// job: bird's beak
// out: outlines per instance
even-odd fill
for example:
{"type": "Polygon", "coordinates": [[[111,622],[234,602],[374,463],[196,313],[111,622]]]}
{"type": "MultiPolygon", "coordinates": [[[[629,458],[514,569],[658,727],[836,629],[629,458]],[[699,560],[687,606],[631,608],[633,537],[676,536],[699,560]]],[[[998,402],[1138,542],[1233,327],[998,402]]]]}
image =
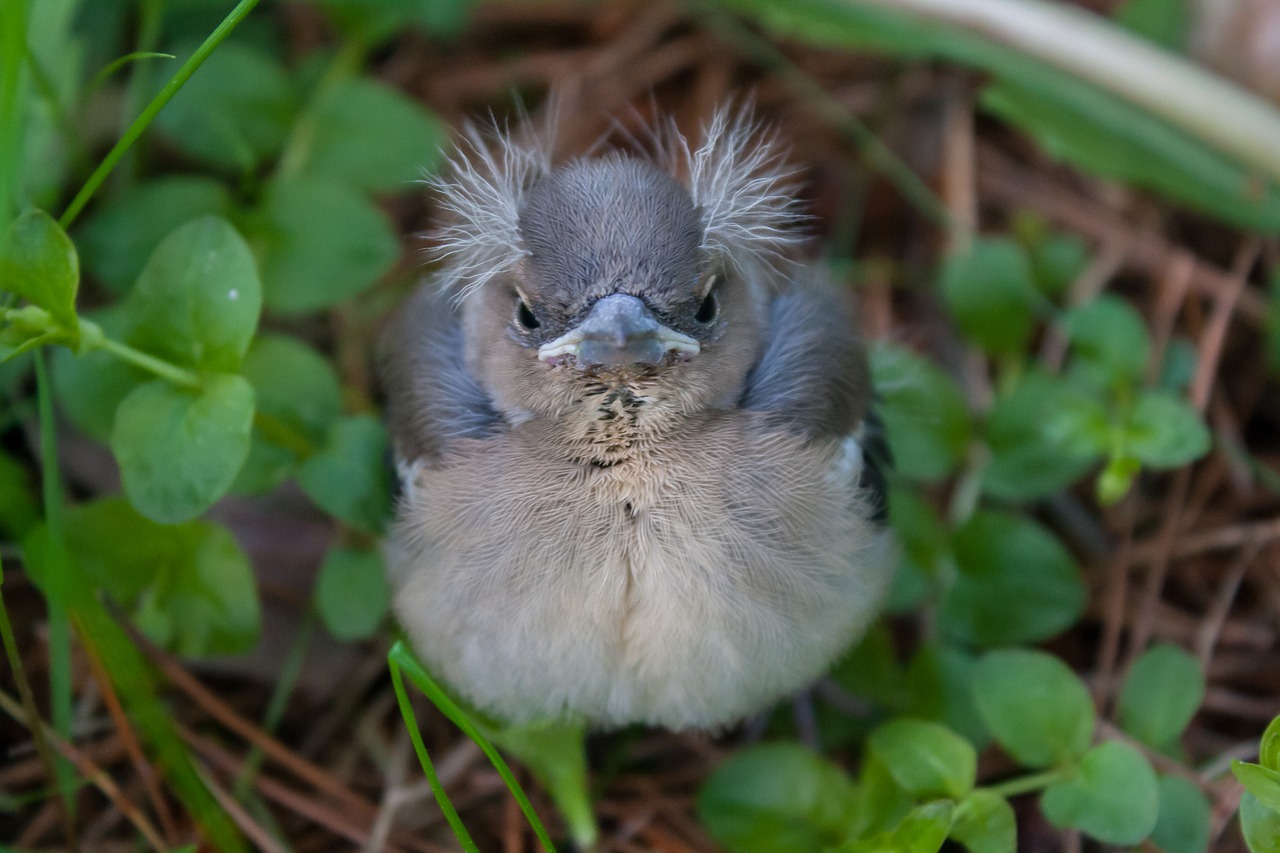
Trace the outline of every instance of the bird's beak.
{"type": "Polygon", "coordinates": [[[579,366],[607,366],[614,367],[641,364],[658,364],[671,351],[687,356],[696,355],[700,350],[699,342],[660,323],[641,299],[625,294],[615,294],[599,299],[583,321],[560,337],[541,346],[538,352],[539,360],[547,362],[567,356],[575,356],[579,366]]]}

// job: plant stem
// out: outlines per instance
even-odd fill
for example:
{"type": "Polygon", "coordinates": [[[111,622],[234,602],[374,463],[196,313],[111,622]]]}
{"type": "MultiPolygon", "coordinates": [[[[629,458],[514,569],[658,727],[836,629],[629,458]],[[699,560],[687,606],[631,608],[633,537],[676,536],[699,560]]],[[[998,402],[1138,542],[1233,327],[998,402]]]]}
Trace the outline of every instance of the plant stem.
{"type": "Polygon", "coordinates": [[[854,5],[879,7],[967,32],[1006,45],[1114,93],[1146,109],[1275,180],[1280,180],[1280,113],[1262,99],[1141,38],[1131,35],[1098,15],[1063,4],[1034,0],[843,0],[854,5]]]}
{"type": "Polygon", "coordinates": [[[176,385],[198,391],[202,386],[202,382],[198,374],[191,370],[183,368],[148,354],[122,343],[104,337],[95,345],[124,361],[156,375],[176,385]]]}
{"type": "Polygon", "coordinates": [[[25,105],[21,97],[21,85],[26,49],[26,24],[25,3],[9,1],[0,4],[0,233],[7,228],[14,211],[15,191],[22,175],[23,132],[25,125],[23,113],[25,105]]]}
{"type": "Polygon", "coordinates": [[[1006,799],[1022,794],[1043,789],[1054,783],[1068,779],[1075,768],[1067,767],[1060,767],[1049,770],[1014,778],[998,784],[986,787],[985,789],[1006,799]]]}
{"type": "MultiPolygon", "coordinates": [[[[50,547],[45,589],[48,609],[48,619],[51,713],[55,730],[63,740],[70,740],[72,724],[71,627],[65,592],[71,584],[69,556],[66,547],[62,486],[58,461],[56,427],[51,386],[43,350],[34,353],[40,433],[40,443],[44,512],[50,547]]],[[[60,758],[57,763],[59,788],[64,792],[64,808],[72,815],[74,811],[74,769],[70,763],[60,758]]]]}
{"type": "Polygon", "coordinates": [[[257,5],[260,0],[241,0],[238,4],[196,50],[133,122],[82,187],[59,219],[59,223],[64,229],[69,227],[124,154],[141,135],[160,111],[180,89],[211,53],[249,12],[257,5]]]}

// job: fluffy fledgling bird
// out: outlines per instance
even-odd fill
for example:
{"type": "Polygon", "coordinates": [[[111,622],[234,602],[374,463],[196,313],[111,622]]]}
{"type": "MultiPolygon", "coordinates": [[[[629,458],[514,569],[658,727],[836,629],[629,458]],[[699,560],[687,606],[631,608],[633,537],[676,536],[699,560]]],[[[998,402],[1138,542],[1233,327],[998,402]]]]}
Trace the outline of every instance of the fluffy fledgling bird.
{"type": "Polygon", "coordinates": [[[813,680],[865,629],[884,593],[889,569],[879,523],[884,501],[866,443],[871,395],[866,361],[846,300],[824,281],[821,269],[787,262],[797,217],[777,148],[744,111],[718,112],[696,145],[669,131],[653,156],[615,153],[555,163],[540,144],[475,137],[437,187],[451,220],[441,233],[443,267],[400,312],[385,342],[384,375],[393,447],[402,484],[391,559],[396,614],[421,659],[468,702],[510,724],[565,718],[607,728],[637,722],[678,729],[717,727],[751,714],[813,680]]]}

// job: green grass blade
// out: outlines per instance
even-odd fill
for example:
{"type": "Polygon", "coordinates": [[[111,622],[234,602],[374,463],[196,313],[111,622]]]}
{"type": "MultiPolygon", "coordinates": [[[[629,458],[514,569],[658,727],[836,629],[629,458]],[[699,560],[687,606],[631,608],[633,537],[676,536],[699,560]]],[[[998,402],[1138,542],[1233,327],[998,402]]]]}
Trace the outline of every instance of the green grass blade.
{"type": "MultiPolygon", "coordinates": [[[[43,483],[44,514],[52,545],[47,598],[48,619],[51,713],[54,729],[64,740],[71,741],[73,702],[71,662],[71,629],[65,592],[72,583],[70,564],[66,549],[65,530],[62,513],[63,501],[57,450],[56,423],[52,399],[52,388],[46,365],[46,354],[38,351],[34,357],[41,442],[41,463],[43,483]]],[[[74,788],[75,769],[69,762],[59,756],[56,761],[58,787],[66,793],[74,788]]],[[[65,796],[65,807],[74,815],[74,797],[68,792],[65,796]]]]}
{"type": "Polygon", "coordinates": [[[396,648],[389,656],[389,664],[397,701],[417,755],[438,804],[455,835],[467,853],[478,853],[478,849],[443,788],[426,749],[403,683],[400,665],[394,656],[396,648]]]}
{"type": "MultiPolygon", "coordinates": [[[[466,714],[431,677],[402,640],[398,640],[387,655],[394,678],[399,686],[400,670],[408,674],[409,678],[440,711],[480,747],[504,781],[545,850],[554,852],[555,848],[523,790],[502,757],[466,714]]],[[[410,724],[410,734],[417,750],[421,742],[420,735],[416,735],[416,724],[410,724]]],[[[411,716],[406,699],[400,705],[407,722],[411,716]]],[[[426,771],[425,748],[419,750],[419,757],[426,771]]],[[[398,687],[397,696],[403,694],[403,687],[398,687]]]]}
{"type": "Polygon", "coordinates": [[[242,19],[258,4],[259,0],[241,0],[165,85],[129,127],[75,196],[58,221],[64,228],[68,228],[119,161],[145,130],[160,111],[173,97],[212,52],[231,32],[242,19]]]}

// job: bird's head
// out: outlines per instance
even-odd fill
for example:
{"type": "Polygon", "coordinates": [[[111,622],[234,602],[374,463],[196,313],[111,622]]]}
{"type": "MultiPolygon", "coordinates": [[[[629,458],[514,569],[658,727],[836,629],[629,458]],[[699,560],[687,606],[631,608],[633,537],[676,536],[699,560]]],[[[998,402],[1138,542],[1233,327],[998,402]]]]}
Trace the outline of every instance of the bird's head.
{"type": "Polygon", "coordinates": [[[733,404],[758,351],[782,248],[794,238],[792,200],[780,192],[776,153],[766,144],[749,152],[738,151],[757,130],[745,117],[722,113],[708,127],[708,142],[694,152],[681,140],[669,150],[684,151],[685,161],[614,154],[553,165],[533,149],[509,149],[455,169],[455,180],[441,183],[457,221],[446,230],[444,244],[461,303],[467,364],[507,417],[557,416],[583,404],[586,396],[616,389],[633,400],[685,412],[733,404]]]}

